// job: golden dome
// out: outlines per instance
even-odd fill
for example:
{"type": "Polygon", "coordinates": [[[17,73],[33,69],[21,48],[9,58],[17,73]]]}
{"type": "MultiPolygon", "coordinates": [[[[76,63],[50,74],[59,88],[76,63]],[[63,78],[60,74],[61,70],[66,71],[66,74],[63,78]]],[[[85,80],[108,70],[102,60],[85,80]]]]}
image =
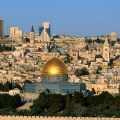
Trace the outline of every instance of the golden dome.
{"type": "Polygon", "coordinates": [[[53,58],[48,61],[46,63],[43,68],[42,73],[43,74],[68,74],[68,69],[64,62],[57,58],[53,58]]]}

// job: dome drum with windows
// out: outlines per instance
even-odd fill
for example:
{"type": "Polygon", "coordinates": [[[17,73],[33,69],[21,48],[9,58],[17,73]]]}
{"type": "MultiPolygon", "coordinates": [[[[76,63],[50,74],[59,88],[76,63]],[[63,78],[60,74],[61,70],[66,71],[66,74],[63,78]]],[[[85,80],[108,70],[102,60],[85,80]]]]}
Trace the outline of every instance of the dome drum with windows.
{"type": "Polygon", "coordinates": [[[53,83],[57,82],[61,82],[68,81],[68,69],[64,62],[57,58],[53,58],[48,61],[46,63],[43,68],[41,78],[42,76],[42,82],[55,82],[53,83]]]}

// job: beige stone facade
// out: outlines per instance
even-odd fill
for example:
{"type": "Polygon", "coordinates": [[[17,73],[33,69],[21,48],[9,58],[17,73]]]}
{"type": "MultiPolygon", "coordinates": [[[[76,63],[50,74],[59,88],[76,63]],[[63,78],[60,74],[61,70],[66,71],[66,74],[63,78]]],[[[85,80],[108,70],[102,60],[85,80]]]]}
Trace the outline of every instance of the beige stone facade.
{"type": "Polygon", "coordinates": [[[10,27],[9,30],[9,38],[14,39],[15,39],[20,42],[22,42],[23,35],[23,31],[18,28],[20,27],[10,27]]]}
{"type": "Polygon", "coordinates": [[[102,117],[47,117],[43,116],[45,117],[41,116],[0,116],[0,120],[120,120],[120,118],[113,118],[111,117],[112,118],[102,117]]]}
{"type": "Polygon", "coordinates": [[[118,35],[116,32],[111,32],[110,35],[110,41],[117,41],[118,35]]]}

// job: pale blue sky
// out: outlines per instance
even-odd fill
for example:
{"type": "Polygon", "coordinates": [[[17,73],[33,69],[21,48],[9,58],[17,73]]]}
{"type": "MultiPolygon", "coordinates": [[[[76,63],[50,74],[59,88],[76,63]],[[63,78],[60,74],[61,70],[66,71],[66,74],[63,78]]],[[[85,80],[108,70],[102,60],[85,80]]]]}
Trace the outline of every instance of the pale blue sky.
{"type": "Polygon", "coordinates": [[[78,36],[97,36],[103,34],[108,35],[110,32],[115,31],[119,34],[120,34],[120,0],[0,0],[0,18],[3,18],[5,21],[5,33],[7,33],[7,26],[17,26],[22,30],[27,33],[29,33],[32,25],[34,26],[36,34],[38,31],[38,26],[42,25],[44,21],[46,21],[50,22],[51,28],[51,33],[54,34],[62,34],[74,36],[80,37],[78,36]]]}

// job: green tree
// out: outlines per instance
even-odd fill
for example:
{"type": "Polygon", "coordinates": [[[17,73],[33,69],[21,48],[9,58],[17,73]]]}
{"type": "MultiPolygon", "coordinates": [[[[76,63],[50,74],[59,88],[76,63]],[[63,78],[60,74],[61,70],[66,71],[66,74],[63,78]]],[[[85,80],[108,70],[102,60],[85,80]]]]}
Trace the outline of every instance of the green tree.
{"type": "Polygon", "coordinates": [[[76,92],[75,91],[72,99],[77,103],[81,103],[81,105],[84,99],[83,94],[83,93],[76,92]]]}
{"type": "Polygon", "coordinates": [[[50,109],[55,113],[59,112],[63,110],[64,110],[65,106],[65,99],[63,95],[59,94],[54,94],[52,95],[51,93],[51,96],[49,100],[49,109],[50,109]]]}
{"type": "Polygon", "coordinates": [[[1,81],[0,86],[0,91],[3,91],[4,90],[4,86],[1,81]]]}
{"type": "Polygon", "coordinates": [[[85,75],[89,75],[89,72],[87,68],[85,67],[81,69],[76,69],[74,73],[75,75],[79,77],[80,76],[85,75]]]}
{"type": "Polygon", "coordinates": [[[99,43],[101,43],[101,41],[98,37],[95,41],[94,39],[94,42],[99,43]]]}
{"type": "Polygon", "coordinates": [[[111,46],[115,46],[113,45],[117,42],[115,41],[111,41],[110,45],[111,43],[111,46]]]}
{"type": "Polygon", "coordinates": [[[8,92],[8,91],[12,89],[12,83],[11,83],[8,81],[7,81],[4,86],[4,91],[8,92]]]}
{"type": "Polygon", "coordinates": [[[13,107],[15,108],[19,106],[21,102],[21,98],[18,94],[14,96],[13,95],[13,100],[14,106],[13,107]]]}
{"type": "Polygon", "coordinates": [[[120,84],[118,90],[119,88],[119,96],[120,94],[120,84]]]}
{"type": "Polygon", "coordinates": [[[16,82],[12,89],[15,88],[19,88],[17,89],[22,90],[22,87],[17,83],[16,82]]]}
{"type": "Polygon", "coordinates": [[[2,49],[2,51],[5,51],[5,44],[3,44],[2,49]]]}
{"type": "Polygon", "coordinates": [[[117,38],[117,42],[120,42],[120,38],[117,38]]]}
{"type": "Polygon", "coordinates": [[[2,52],[2,47],[0,43],[0,52],[2,52]]]}
{"type": "Polygon", "coordinates": [[[91,44],[93,41],[90,39],[92,38],[88,39],[85,41],[89,44],[91,44]]]}
{"type": "Polygon", "coordinates": [[[39,113],[44,111],[48,103],[48,98],[46,93],[44,92],[42,92],[38,97],[35,101],[34,99],[33,106],[30,108],[36,111],[37,109],[38,113],[39,113]]]}
{"type": "Polygon", "coordinates": [[[97,101],[98,99],[97,103],[99,100],[99,103],[103,104],[101,103],[106,102],[110,100],[113,100],[113,96],[109,93],[106,91],[103,92],[99,95],[97,101]]]}
{"type": "Polygon", "coordinates": [[[86,45],[85,50],[89,50],[88,45],[86,45]]]}
{"type": "Polygon", "coordinates": [[[100,66],[98,66],[98,70],[100,70],[101,72],[102,68],[101,66],[100,66]]]}
{"type": "Polygon", "coordinates": [[[69,112],[70,110],[70,101],[71,103],[69,91],[67,91],[66,100],[66,108],[69,112]]]}
{"type": "Polygon", "coordinates": [[[4,109],[11,108],[15,108],[21,103],[21,99],[19,95],[11,96],[7,94],[0,94],[0,108],[6,108],[4,109]]]}
{"type": "Polygon", "coordinates": [[[95,73],[98,74],[100,74],[100,72],[102,69],[101,65],[100,67],[99,65],[95,73]]]}

